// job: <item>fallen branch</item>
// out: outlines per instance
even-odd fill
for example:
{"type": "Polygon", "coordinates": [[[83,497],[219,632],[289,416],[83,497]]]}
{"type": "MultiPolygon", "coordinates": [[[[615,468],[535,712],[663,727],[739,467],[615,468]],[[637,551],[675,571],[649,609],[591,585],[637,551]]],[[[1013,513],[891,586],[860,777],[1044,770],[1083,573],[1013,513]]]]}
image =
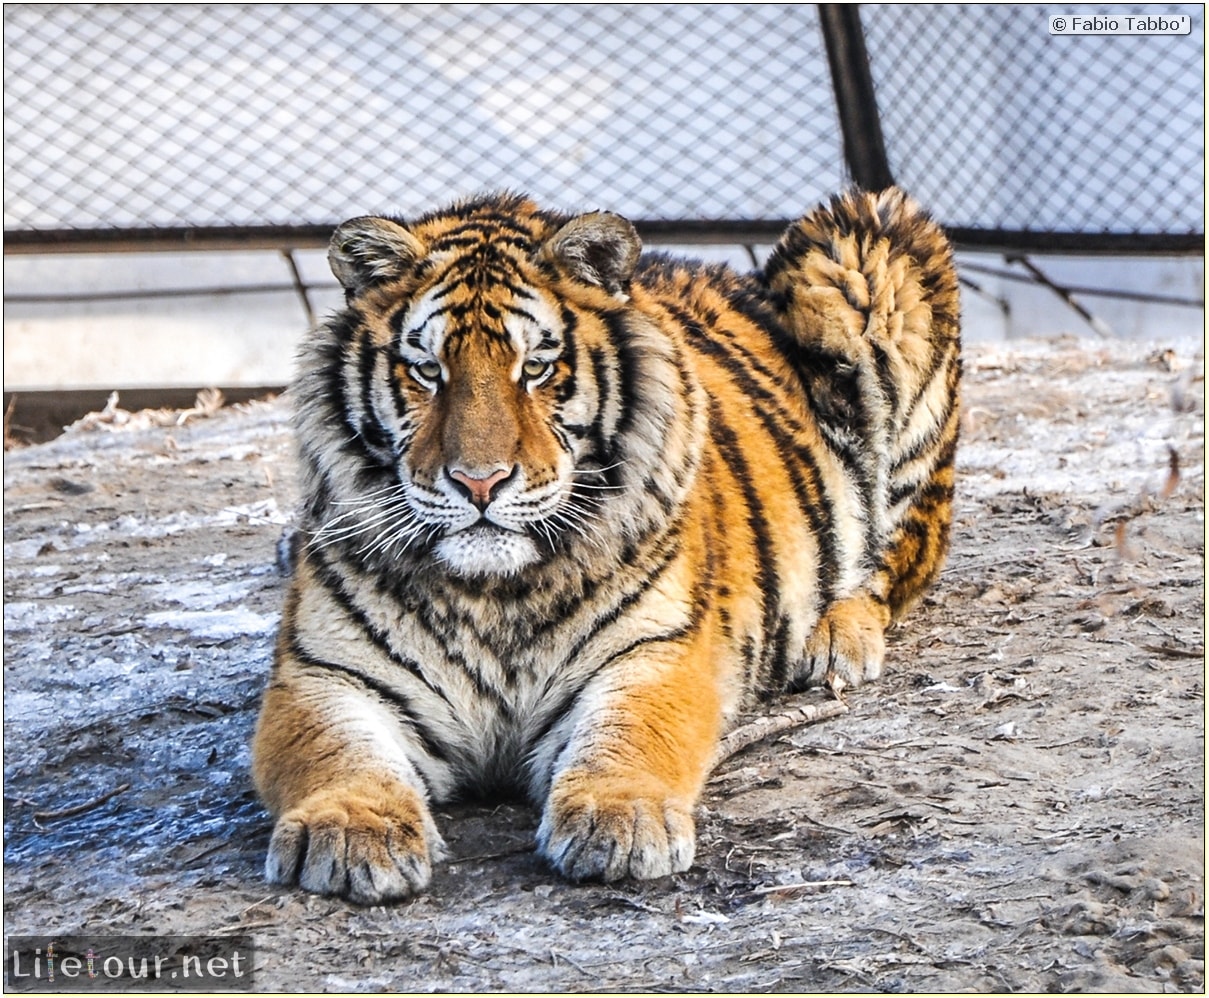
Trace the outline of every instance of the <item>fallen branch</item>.
{"type": "Polygon", "coordinates": [[[1190,649],[1180,648],[1169,644],[1153,645],[1139,645],[1143,650],[1170,657],[1194,659],[1203,659],[1205,655],[1204,649],[1190,649]]]}
{"type": "Polygon", "coordinates": [[[715,754],[711,769],[715,769],[731,757],[746,748],[776,735],[823,720],[843,715],[848,711],[847,705],[839,700],[820,704],[797,704],[775,714],[759,717],[729,732],[721,741],[715,754]]]}
{"type": "Polygon", "coordinates": [[[802,881],[790,883],[759,886],[748,892],[749,896],[785,892],[791,892],[814,888],[841,886],[855,886],[855,882],[845,879],[836,879],[834,880],[802,881]]]}
{"type": "Polygon", "coordinates": [[[1115,335],[1110,327],[1101,319],[1092,314],[1085,306],[1075,299],[1071,289],[1055,282],[1026,257],[1021,255],[1006,257],[1011,262],[1018,263],[1028,270],[1035,280],[1051,290],[1065,301],[1076,313],[1080,315],[1099,336],[1110,339],[1115,335]]]}
{"type": "Polygon", "coordinates": [[[77,816],[99,807],[114,797],[130,789],[131,783],[126,783],[92,800],[60,810],[34,812],[33,817],[36,822],[53,821],[77,816]]]}

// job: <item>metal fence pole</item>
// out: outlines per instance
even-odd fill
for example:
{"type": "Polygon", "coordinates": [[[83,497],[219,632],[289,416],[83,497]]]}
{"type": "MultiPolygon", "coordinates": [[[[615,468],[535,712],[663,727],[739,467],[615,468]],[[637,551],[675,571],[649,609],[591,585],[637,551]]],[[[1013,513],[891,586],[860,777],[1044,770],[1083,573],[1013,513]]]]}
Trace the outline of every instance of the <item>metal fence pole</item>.
{"type": "Polygon", "coordinates": [[[820,21],[829,63],[842,133],[845,157],[853,179],[864,189],[878,191],[895,183],[888,163],[858,4],[818,4],[820,21]]]}

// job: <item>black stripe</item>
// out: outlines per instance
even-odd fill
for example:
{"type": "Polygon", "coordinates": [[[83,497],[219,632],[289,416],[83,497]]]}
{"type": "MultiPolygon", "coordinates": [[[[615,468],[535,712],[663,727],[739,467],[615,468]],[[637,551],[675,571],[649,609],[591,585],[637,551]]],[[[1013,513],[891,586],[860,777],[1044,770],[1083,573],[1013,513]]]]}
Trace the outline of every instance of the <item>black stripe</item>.
{"type": "Polygon", "coordinates": [[[372,452],[366,448],[360,425],[349,403],[345,374],[346,351],[351,348],[351,339],[356,333],[350,326],[343,329],[342,337],[346,332],[350,340],[324,344],[321,351],[322,360],[317,379],[321,386],[320,391],[312,395],[308,402],[331,414],[333,421],[341,423],[347,428],[348,434],[341,437],[340,448],[347,453],[354,453],[360,458],[366,458],[375,464],[381,463],[381,456],[372,452]]]}
{"type": "Polygon", "coordinates": [[[955,444],[955,434],[950,434],[947,440],[943,434],[953,414],[953,399],[951,393],[946,400],[947,404],[944,410],[935,420],[929,430],[918,439],[907,452],[900,456],[892,469],[892,474],[897,473],[902,467],[915,461],[929,451],[934,450],[939,443],[943,448],[936,456],[937,462],[943,463],[945,449],[951,449],[955,444]]]}
{"type": "Polygon", "coordinates": [[[555,382],[554,395],[557,404],[562,408],[573,396],[578,386],[578,366],[580,362],[580,348],[577,334],[578,320],[575,312],[564,303],[561,308],[561,317],[563,325],[563,356],[571,367],[569,375],[555,382]]]}
{"type": "Polygon", "coordinates": [[[326,473],[320,471],[318,456],[307,442],[299,440],[299,462],[315,471],[312,481],[312,487],[304,497],[304,512],[303,525],[310,523],[324,523],[331,508],[332,496],[326,473]]]}
{"type": "MultiPolygon", "coordinates": [[[[826,444],[839,459],[858,485],[858,493],[868,508],[874,501],[879,457],[868,446],[874,431],[861,387],[860,369],[846,357],[823,349],[813,344],[801,344],[789,341],[781,344],[782,349],[797,375],[826,444]]],[[[865,524],[864,535],[866,557],[880,544],[875,517],[868,516],[865,524]]]]}
{"type": "Polygon", "coordinates": [[[590,434],[595,452],[606,462],[612,461],[614,434],[617,425],[608,428],[604,426],[606,403],[611,401],[612,381],[604,348],[598,345],[593,345],[588,348],[588,356],[596,386],[596,411],[590,430],[590,434]]]}
{"type": "Polygon", "coordinates": [[[569,433],[582,440],[588,437],[593,431],[594,427],[590,425],[563,422],[550,427],[559,438],[564,448],[569,453],[573,451],[569,441],[564,437],[562,431],[569,433]]]}
{"type": "MultiPolygon", "coordinates": [[[[541,329],[542,337],[537,346],[537,350],[552,350],[562,347],[562,342],[553,330],[546,329],[539,318],[523,307],[510,303],[503,303],[500,307],[509,314],[529,321],[541,329]]],[[[515,297],[520,297],[520,288],[511,288],[515,297]]],[[[532,295],[527,296],[532,299],[532,295]]]]}
{"type": "Polygon", "coordinates": [[[744,640],[741,651],[745,677],[744,690],[760,689],[761,686],[758,681],[758,665],[756,657],[755,639],[749,634],[744,640]]]}
{"type": "Polygon", "coordinates": [[[898,415],[900,402],[900,386],[891,368],[890,359],[883,345],[876,338],[869,341],[875,360],[878,381],[891,413],[898,415]]]}
{"type": "MultiPolygon", "coordinates": [[[[694,348],[713,357],[753,401],[767,403],[776,419],[775,425],[789,421],[790,417],[783,405],[781,392],[783,388],[777,375],[766,366],[761,358],[735,339],[734,334],[720,323],[710,326],[708,333],[695,315],[679,305],[664,303],[677,321],[683,324],[690,335],[688,342],[694,348]],[[756,374],[772,385],[771,389],[755,379],[756,374]]],[[[792,427],[796,432],[805,429],[800,422],[793,422],[792,427]]]]}
{"type": "Polygon", "coordinates": [[[670,517],[676,512],[677,504],[674,498],[663,491],[658,482],[653,477],[649,476],[644,479],[642,486],[644,495],[648,496],[655,500],[666,517],[670,517]]]}
{"type": "Polygon", "coordinates": [[[480,240],[507,241],[528,246],[532,246],[533,238],[512,213],[522,207],[518,200],[511,203],[500,203],[500,211],[481,202],[455,206],[453,210],[434,212],[429,218],[451,217],[462,219],[462,223],[451,227],[436,237],[433,245],[444,245],[444,240],[457,239],[476,234],[480,240]]]}
{"type": "Polygon", "coordinates": [[[525,234],[511,234],[500,231],[487,229],[476,226],[469,226],[438,237],[430,247],[430,252],[435,252],[481,246],[485,248],[506,245],[529,251],[533,246],[533,240],[525,234]]]}
{"type": "Polygon", "coordinates": [[[743,457],[741,447],[735,433],[725,421],[719,403],[711,398],[711,431],[722,458],[726,463],[733,479],[742,492],[747,510],[747,522],[754,537],[757,556],[756,586],[761,596],[763,660],[767,665],[769,648],[776,625],[778,598],[780,594],[779,581],[775,564],[774,547],[768,524],[761,512],[761,501],[753,486],[749,467],[743,457]]]}
{"type": "MultiPolygon", "coordinates": [[[[359,346],[360,350],[357,359],[359,401],[362,415],[358,432],[368,444],[380,452],[390,453],[392,449],[389,430],[384,423],[372,401],[372,394],[378,350],[369,343],[369,330],[362,330],[359,346]]],[[[386,463],[385,458],[379,458],[379,463],[386,463]]]]}
{"type": "MultiPolygon", "coordinates": [[[[439,301],[451,294],[458,288],[458,284],[454,282],[441,287],[437,291],[430,292],[429,297],[430,301],[439,301]]],[[[440,282],[433,282],[439,286],[440,282]]]]}
{"type": "Polygon", "coordinates": [[[317,548],[307,548],[306,559],[322,586],[336,601],[345,614],[354,620],[370,640],[373,645],[394,663],[409,673],[448,702],[446,698],[426,680],[419,664],[413,660],[404,658],[397,653],[390,643],[388,635],[376,626],[356,603],[353,596],[346,587],[343,574],[329,562],[323,551],[317,548]]]}
{"type": "Polygon", "coordinates": [[[443,299],[457,289],[465,288],[473,290],[503,286],[517,297],[532,298],[531,294],[525,286],[526,282],[516,261],[505,254],[491,252],[489,246],[484,245],[479,250],[457,256],[446,265],[431,281],[432,286],[443,288],[434,298],[443,299]]]}
{"type": "Polygon", "coordinates": [[[766,657],[771,659],[771,666],[769,686],[776,689],[784,688],[789,680],[791,667],[796,665],[801,656],[792,656],[789,641],[790,619],[782,614],[772,638],[772,646],[769,653],[766,657]]]}
{"type": "MultiPolygon", "coordinates": [[[[818,541],[820,550],[819,579],[821,597],[824,603],[830,602],[834,591],[837,569],[835,552],[837,548],[836,527],[826,500],[827,487],[813,454],[787,431],[784,424],[789,419],[779,397],[752,378],[749,368],[730,355],[727,345],[758,369],[758,363],[745,348],[733,343],[724,343],[707,336],[696,326],[697,335],[692,344],[695,349],[718,360],[722,367],[749,399],[766,432],[774,441],[787,473],[792,480],[799,511],[818,541]],[[809,501],[812,494],[818,494],[819,503],[809,501]]],[[[723,417],[716,400],[711,400],[711,426],[719,424],[723,417]]],[[[692,326],[696,325],[691,316],[682,313],[681,320],[692,326]]],[[[736,456],[740,449],[737,444],[732,444],[736,456]]]]}
{"type": "Polygon", "coordinates": [[[460,285],[471,288],[495,287],[502,285],[516,292],[511,282],[525,283],[516,261],[504,255],[493,253],[485,246],[482,250],[460,256],[450,262],[444,271],[433,282],[434,286],[447,284],[460,285]]]}
{"type": "Polygon", "coordinates": [[[324,328],[334,337],[340,347],[349,345],[364,321],[364,317],[356,307],[350,307],[332,317],[324,328]]]}
{"type": "Polygon", "coordinates": [[[757,327],[769,331],[775,341],[787,336],[777,312],[784,310],[784,296],[759,282],[756,278],[741,276],[734,283],[725,288],[725,297],[732,308],[757,327]]]}
{"type": "MultiPolygon", "coordinates": [[[[390,328],[398,333],[399,337],[412,346],[418,346],[420,334],[430,320],[434,317],[448,314],[459,306],[455,304],[446,304],[426,313],[423,324],[404,330],[402,324],[413,304],[409,302],[398,309],[388,320],[390,328]]],[[[445,287],[440,294],[433,297],[442,297],[456,289],[457,284],[445,287]]]]}
{"type": "MultiPolygon", "coordinates": [[[[430,602],[421,601],[414,609],[413,619],[425,629],[441,648],[449,664],[458,669],[469,678],[478,696],[492,702],[503,716],[510,721],[515,717],[514,706],[504,693],[487,683],[486,678],[459,653],[453,650],[447,642],[446,635],[452,632],[474,630],[464,621],[451,627],[441,622],[435,622],[431,614],[432,606],[430,602]]],[[[516,677],[506,666],[503,670],[506,686],[515,687],[516,677]]]]}
{"type": "Polygon", "coordinates": [[[600,315],[607,328],[607,339],[614,347],[619,379],[617,389],[620,418],[613,430],[613,439],[623,435],[628,431],[636,414],[642,407],[634,391],[640,380],[640,363],[626,321],[625,313],[619,312],[609,312],[600,315]]]}
{"type": "Polygon", "coordinates": [[[905,499],[913,495],[917,490],[919,486],[915,483],[911,483],[904,486],[893,487],[889,492],[887,503],[889,510],[895,507],[905,499]]]}
{"type": "Polygon", "coordinates": [[[377,695],[403,717],[419,739],[425,750],[431,757],[439,761],[449,763],[452,751],[439,737],[424,724],[411,701],[403,694],[349,667],[313,656],[302,647],[295,632],[289,638],[289,654],[302,665],[338,672],[353,679],[377,695]]]}
{"type": "MultiPolygon", "coordinates": [[[[955,457],[957,441],[955,433],[944,437],[942,433],[947,422],[947,417],[944,422],[939,423],[906,454],[894,466],[891,473],[891,481],[896,480],[906,466],[926,457],[928,458],[928,473],[933,476],[936,471],[952,464],[955,457]]],[[[910,491],[915,485],[899,485],[892,488],[891,496],[897,496],[900,501],[905,491],[910,491]]]]}
{"type": "Polygon", "coordinates": [[[692,632],[699,624],[699,619],[695,616],[682,627],[655,635],[644,636],[605,659],[572,690],[568,691],[550,711],[546,719],[536,734],[529,739],[528,750],[533,751],[559,722],[572,710],[594,678],[619,659],[648,644],[675,641],[683,638],[692,632]]]}
{"type": "MultiPolygon", "coordinates": [[[[671,564],[679,551],[679,531],[672,531],[660,538],[657,544],[646,553],[648,557],[643,564],[635,564],[638,555],[632,554],[626,560],[626,568],[633,570],[638,584],[617,602],[596,618],[591,629],[579,639],[565,658],[567,662],[573,661],[587,644],[598,636],[602,630],[614,623],[655,584],[671,564]]],[[[542,695],[543,699],[558,678],[557,673],[548,681],[542,695]]]]}

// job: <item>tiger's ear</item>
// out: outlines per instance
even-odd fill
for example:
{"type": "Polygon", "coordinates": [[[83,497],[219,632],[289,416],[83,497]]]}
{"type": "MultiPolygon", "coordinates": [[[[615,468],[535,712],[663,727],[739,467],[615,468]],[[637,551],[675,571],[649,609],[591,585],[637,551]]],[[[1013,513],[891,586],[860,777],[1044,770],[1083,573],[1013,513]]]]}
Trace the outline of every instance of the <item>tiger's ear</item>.
{"type": "Polygon", "coordinates": [[[353,295],[378,282],[399,277],[423,258],[427,251],[423,244],[408,230],[400,224],[387,219],[367,216],[352,219],[341,224],[334,232],[329,245],[328,260],[333,273],[349,295],[353,295]]]}
{"type": "Polygon", "coordinates": [[[587,283],[598,286],[615,295],[624,294],[641,252],[641,240],[633,225],[622,216],[609,212],[594,212],[576,217],[566,224],[542,246],[541,256],[569,275],[587,283]]]}

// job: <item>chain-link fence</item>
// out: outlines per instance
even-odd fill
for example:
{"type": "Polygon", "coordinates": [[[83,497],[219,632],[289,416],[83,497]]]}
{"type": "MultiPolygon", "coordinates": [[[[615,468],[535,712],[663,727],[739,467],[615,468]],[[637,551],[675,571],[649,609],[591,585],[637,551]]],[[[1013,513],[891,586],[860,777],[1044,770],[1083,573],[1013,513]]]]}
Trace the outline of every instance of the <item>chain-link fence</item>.
{"type": "Polygon", "coordinates": [[[919,196],[965,243],[989,245],[1193,249],[1203,228],[1203,7],[1183,4],[1163,11],[1193,17],[1189,36],[1053,37],[1047,28],[1051,7],[866,7],[846,21],[829,5],[449,5],[79,5],[5,4],[5,228],[7,250],[107,244],[215,244],[223,239],[298,245],[321,242],[340,218],[368,212],[410,214],[482,189],[517,188],[562,208],[608,207],[637,220],[648,236],[745,238],[768,235],[862,170],[855,158],[884,142],[884,170],[919,196]],[[861,77],[873,86],[854,115],[861,77]]]}
{"type": "Polygon", "coordinates": [[[605,206],[641,220],[723,220],[786,218],[842,181],[837,123],[815,11],[810,7],[615,5],[260,5],[245,6],[6,6],[7,171],[6,228],[27,229],[325,225],[367,211],[415,212],[482,189],[518,188],[565,207],[605,206]]]}
{"type": "Polygon", "coordinates": [[[954,228],[1060,234],[1071,249],[1090,242],[1140,247],[1165,244],[1161,236],[1202,233],[1204,212],[1204,6],[1037,6],[988,5],[936,8],[905,6],[861,8],[883,130],[895,177],[954,228]],[[1049,36],[1048,19],[1053,14],[1114,14],[1121,25],[1126,14],[1176,14],[1190,15],[1193,29],[1188,36],[1049,36]]]}

